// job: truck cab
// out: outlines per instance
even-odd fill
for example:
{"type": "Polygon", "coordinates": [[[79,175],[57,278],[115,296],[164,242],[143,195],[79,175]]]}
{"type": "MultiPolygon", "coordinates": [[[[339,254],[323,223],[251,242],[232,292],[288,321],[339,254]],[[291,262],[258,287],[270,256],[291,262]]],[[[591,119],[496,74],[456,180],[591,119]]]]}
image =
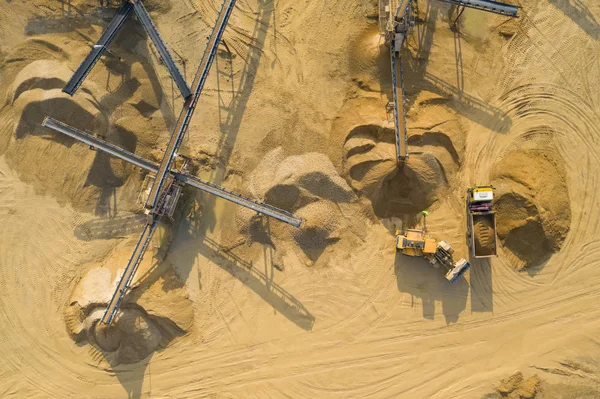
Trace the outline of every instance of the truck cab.
{"type": "Polygon", "coordinates": [[[472,255],[476,258],[489,258],[497,255],[497,240],[495,212],[493,208],[494,194],[494,187],[490,185],[488,186],[475,186],[467,190],[467,232],[469,245],[472,255]]]}

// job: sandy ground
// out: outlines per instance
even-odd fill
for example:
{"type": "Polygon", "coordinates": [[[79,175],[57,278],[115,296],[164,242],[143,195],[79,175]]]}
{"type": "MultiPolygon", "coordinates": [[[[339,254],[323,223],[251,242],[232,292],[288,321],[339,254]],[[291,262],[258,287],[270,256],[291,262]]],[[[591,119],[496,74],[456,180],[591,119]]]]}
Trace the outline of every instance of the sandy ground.
{"type": "MultiPolygon", "coordinates": [[[[153,159],[159,159],[182,101],[136,20],[130,22],[72,100],[59,90],[99,35],[111,12],[96,13],[94,1],[5,1],[0,6],[0,285],[0,397],[175,397],[344,397],[468,398],[525,397],[600,397],[600,276],[596,254],[600,252],[600,203],[598,199],[600,163],[600,4],[591,0],[522,0],[519,19],[512,21],[467,9],[457,34],[450,29],[448,4],[420,1],[416,25],[403,53],[411,159],[403,169],[394,163],[393,131],[384,111],[391,90],[387,51],[377,32],[377,5],[375,1],[239,0],[229,26],[217,58],[182,151],[193,159],[194,172],[210,181],[294,212],[305,220],[301,230],[263,219],[236,206],[187,189],[174,221],[164,224],[143,264],[115,329],[107,332],[94,327],[141,226],[138,197],[145,176],[138,170],[45,130],[38,125],[46,114],[153,159]],[[461,256],[468,257],[464,195],[468,186],[493,183],[497,188],[499,256],[489,261],[474,261],[465,278],[450,286],[439,271],[421,261],[394,254],[394,229],[419,225],[419,211],[429,209],[427,224],[430,235],[450,242],[461,256]]],[[[189,81],[221,3],[211,0],[145,1],[189,81]]]]}

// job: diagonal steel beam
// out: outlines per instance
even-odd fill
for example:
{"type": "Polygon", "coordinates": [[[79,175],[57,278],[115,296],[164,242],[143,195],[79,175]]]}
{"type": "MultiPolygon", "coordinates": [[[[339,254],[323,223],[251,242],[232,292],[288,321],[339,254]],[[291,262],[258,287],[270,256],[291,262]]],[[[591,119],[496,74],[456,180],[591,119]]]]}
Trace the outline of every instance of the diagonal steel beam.
{"type": "Polygon", "coordinates": [[[133,11],[133,6],[128,2],[118,9],[117,13],[105,30],[98,41],[67,83],[62,91],[72,96],[73,96],[93,67],[104,53],[133,11]]]}
{"type": "MultiPolygon", "coordinates": [[[[277,208],[270,205],[257,202],[238,194],[231,192],[213,184],[204,181],[192,175],[181,173],[172,169],[168,171],[177,180],[208,193],[253,210],[257,212],[276,219],[296,227],[300,226],[302,220],[291,213],[277,208]]],[[[91,135],[80,131],[64,123],[47,116],[43,121],[42,125],[60,133],[71,137],[92,147],[103,151],[151,172],[156,173],[159,169],[159,165],[121,148],[91,135]]]]}
{"type": "Polygon", "coordinates": [[[218,47],[236,2],[236,0],[225,0],[220,11],[210,36],[205,50],[194,78],[192,85],[194,91],[191,98],[184,105],[170,139],[146,203],[147,209],[154,209],[160,196],[162,190],[166,175],[169,171],[176,152],[188,128],[196,106],[201,94],[216,53],[218,47]]]}
{"type": "Polygon", "coordinates": [[[519,7],[512,5],[494,1],[492,0],[439,0],[447,3],[454,4],[460,6],[467,7],[489,12],[513,17],[517,17],[519,7]]]}
{"type": "Polygon", "coordinates": [[[120,306],[122,300],[129,288],[133,280],[133,278],[138,267],[141,262],[156,229],[158,225],[158,217],[155,217],[146,224],[130,258],[126,266],[114,292],[108,304],[104,314],[101,320],[104,324],[111,324],[116,313],[120,306]]]}
{"type": "Polygon", "coordinates": [[[177,67],[165,43],[160,35],[144,5],[141,0],[132,0],[134,10],[138,18],[157,50],[172,78],[175,82],[185,100],[190,96],[191,91],[181,73],[177,67]]]}

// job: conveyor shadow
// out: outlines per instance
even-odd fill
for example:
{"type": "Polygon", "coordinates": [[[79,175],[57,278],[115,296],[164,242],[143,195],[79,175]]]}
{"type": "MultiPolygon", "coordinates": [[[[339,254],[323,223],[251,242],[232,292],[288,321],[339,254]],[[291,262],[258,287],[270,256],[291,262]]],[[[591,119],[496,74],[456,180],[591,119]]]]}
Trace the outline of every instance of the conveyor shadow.
{"type": "MultiPolygon", "coordinates": [[[[223,105],[223,101],[219,92],[219,113],[221,132],[215,156],[217,165],[207,180],[214,184],[222,185],[227,176],[227,167],[239,132],[240,126],[254,83],[256,75],[262,56],[264,43],[267,35],[275,5],[273,0],[258,0],[258,15],[252,33],[248,36],[249,40],[248,51],[245,55],[238,54],[245,62],[243,69],[239,74],[239,82],[236,90],[232,79],[233,96],[227,105],[223,105]]],[[[203,228],[213,231],[216,224],[216,218],[214,212],[216,196],[206,196],[204,204],[204,215],[203,228]]],[[[220,77],[218,72],[218,83],[220,87],[220,77]]],[[[229,64],[231,66],[231,57],[229,64]]]]}
{"type": "MultiPolygon", "coordinates": [[[[463,88],[462,39],[459,32],[454,32],[454,49],[456,68],[456,84],[448,82],[428,72],[429,55],[433,44],[434,35],[441,7],[438,2],[432,1],[427,2],[423,20],[417,18],[413,34],[408,37],[408,41],[402,49],[402,57],[404,68],[405,96],[415,98],[422,91],[428,91],[453,100],[455,110],[462,115],[498,133],[504,133],[508,132],[512,123],[511,119],[506,112],[470,94],[464,92],[463,88]],[[415,56],[406,47],[407,45],[415,45],[415,56]]],[[[452,24],[453,20],[447,18],[448,23],[452,24]]]]}
{"type": "Polygon", "coordinates": [[[143,214],[127,213],[120,214],[109,218],[97,218],[81,224],[77,225],[74,232],[75,236],[81,240],[87,241],[99,239],[105,239],[124,238],[134,234],[139,234],[146,222],[146,218],[143,214]]]}
{"type": "Polygon", "coordinates": [[[33,35],[51,33],[61,33],[68,32],[89,27],[90,22],[97,24],[107,24],[113,18],[115,9],[107,8],[97,8],[90,12],[86,12],[80,8],[73,4],[71,0],[60,0],[60,13],[47,15],[28,20],[24,30],[26,35],[33,35]]]}
{"type": "Polygon", "coordinates": [[[397,285],[400,292],[411,294],[412,306],[415,304],[414,297],[421,298],[423,317],[427,319],[434,319],[436,310],[436,302],[441,302],[442,310],[446,324],[457,322],[460,314],[466,307],[468,292],[468,285],[464,277],[453,283],[451,283],[445,279],[443,270],[435,268],[425,260],[420,258],[414,258],[397,253],[395,260],[395,273],[397,277],[397,285]]]}
{"type": "MultiPolygon", "coordinates": [[[[178,262],[178,273],[183,280],[187,279],[193,267],[198,254],[211,261],[229,274],[243,283],[273,307],[277,311],[304,330],[311,330],[316,319],[305,306],[289,292],[274,281],[274,269],[279,266],[274,264],[273,255],[274,248],[272,244],[263,244],[264,266],[264,271],[261,271],[257,265],[235,254],[235,248],[246,243],[243,241],[231,248],[226,248],[215,239],[207,236],[205,231],[199,228],[205,215],[192,211],[187,219],[180,222],[178,235],[177,239],[182,242],[193,241],[199,252],[186,254],[189,259],[185,262],[178,262]]],[[[268,221],[267,222],[266,234],[269,234],[268,221]]],[[[268,237],[264,242],[269,242],[268,237]]],[[[199,268],[198,273],[202,274],[199,268]]],[[[199,276],[198,281],[202,281],[199,276]]]]}
{"type": "Polygon", "coordinates": [[[300,327],[305,330],[311,330],[316,319],[303,304],[287,291],[273,280],[273,270],[274,266],[272,257],[273,247],[265,245],[264,250],[265,272],[260,271],[252,262],[247,261],[236,255],[231,251],[224,248],[217,242],[205,236],[202,240],[199,251],[203,256],[214,261],[220,268],[242,282],[280,313],[300,327]]]}
{"type": "Polygon", "coordinates": [[[590,36],[597,40],[600,38],[600,25],[587,6],[580,0],[549,0],[551,4],[552,4],[561,10],[568,17],[590,36]]]}

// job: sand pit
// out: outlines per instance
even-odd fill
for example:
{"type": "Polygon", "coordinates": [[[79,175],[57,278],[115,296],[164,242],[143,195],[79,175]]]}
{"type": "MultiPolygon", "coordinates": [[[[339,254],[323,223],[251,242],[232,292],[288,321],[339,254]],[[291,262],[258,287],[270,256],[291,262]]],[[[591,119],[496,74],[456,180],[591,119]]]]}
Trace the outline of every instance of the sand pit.
{"type": "MultiPolygon", "coordinates": [[[[391,97],[388,49],[377,32],[378,2],[247,1],[236,4],[182,148],[203,179],[295,213],[304,219],[299,230],[202,193],[186,191],[179,210],[185,217],[169,226],[173,243],[152,242],[152,255],[161,247],[160,262],[145,264],[113,328],[98,325],[116,279],[145,218],[137,201],[145,173],[38,127],[46,113],[155,161],[160,160],[183,99],[135,16],[116,39],[73,98],[59,91],[114,15],[114,9],[99,9],[97,0],[0,2],[0,324],[0,396],[59,398],[231,397],[468,399],[529,396],[535,386],[536,397],[597,397],[600,318],[594,304],[600,301],[599,246],[600,98],[598,25],[600,6],[596,1],[529,0],[520,2],[518,20],[467,9],[454,27],[450,5],[436,0],[422,0],[402,55],[411,158],[402,169],[395,164],[392,124],[385,112],[391,97]],[[426,207],[428,234],[448,241],[460,256],[467,255],[465,193],[468,186],[490,184],[497,187],[498,257],[475,261],[458,284],[448,284],[442,273],[421,261],[394,254],[393,229],[422,225],[416,215],[426,207]],[[506,378],[522,369],[522,379],[506,378]]],[[[186,80],[190,82],[222,3],[216,0],[144,1],[186,80]]]]}

